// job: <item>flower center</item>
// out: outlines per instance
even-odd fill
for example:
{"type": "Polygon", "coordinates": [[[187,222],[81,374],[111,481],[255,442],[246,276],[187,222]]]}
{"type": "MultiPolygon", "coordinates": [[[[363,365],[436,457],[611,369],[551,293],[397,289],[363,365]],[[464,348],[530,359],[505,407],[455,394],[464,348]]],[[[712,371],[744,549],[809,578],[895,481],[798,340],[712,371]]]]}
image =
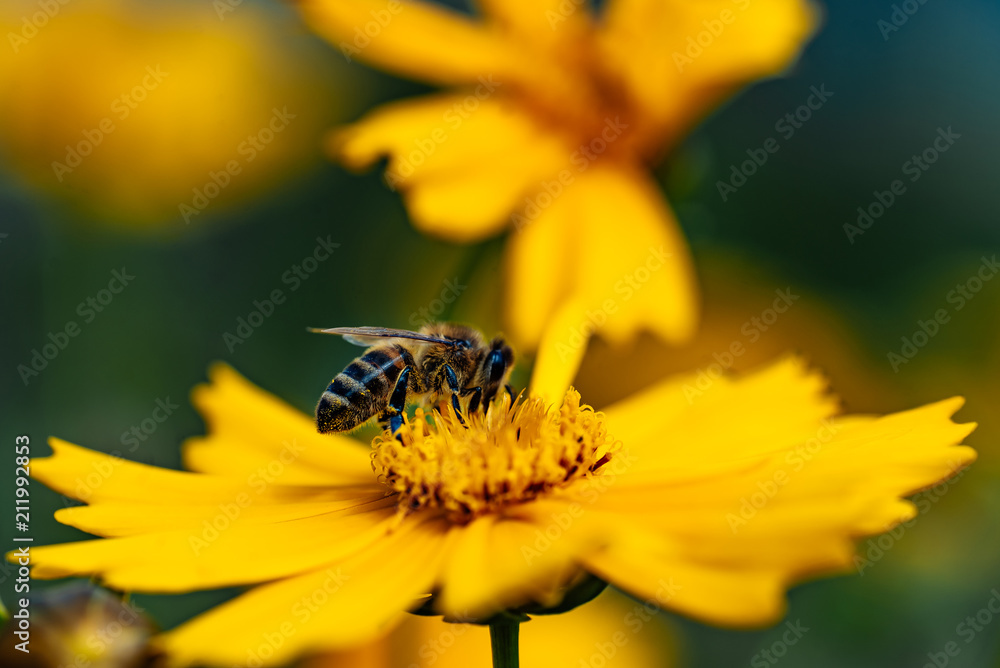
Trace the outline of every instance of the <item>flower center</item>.
{"type": "Polygon", "coordinates": [[[399,494],[399,507],[402,514],[424,508],[443,508],[452,521],[460,523],[513,504],[531,500],[555,488],[566,486],[578,479],[600,475],[602,468],[622,446],[608,437],[603,415],[580,403],[580,394],[570,388],[560,409],[550,408],[539,398],[519,399],[512,403],[506,394],[493,403],[486,414],[480,411],[464,416],[467,426],[463,426],[449,406],[444,412],[417,410],[413,419],[406,421],[395,438],[384,433],[373,441],[373,468],[380,481],[399,494]]]}

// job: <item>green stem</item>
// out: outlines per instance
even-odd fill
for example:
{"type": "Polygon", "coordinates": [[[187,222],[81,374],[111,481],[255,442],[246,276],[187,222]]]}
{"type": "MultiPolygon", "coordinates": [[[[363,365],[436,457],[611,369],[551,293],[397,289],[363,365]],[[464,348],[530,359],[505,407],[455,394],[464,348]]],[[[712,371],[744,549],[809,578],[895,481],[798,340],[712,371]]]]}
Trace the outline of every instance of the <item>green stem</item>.
{"type": "Polygon", "coordinates": [[[519,668],[518,638],[520,621],[501,617],[489,624],[493,664],[493,668],[519,668]]]}

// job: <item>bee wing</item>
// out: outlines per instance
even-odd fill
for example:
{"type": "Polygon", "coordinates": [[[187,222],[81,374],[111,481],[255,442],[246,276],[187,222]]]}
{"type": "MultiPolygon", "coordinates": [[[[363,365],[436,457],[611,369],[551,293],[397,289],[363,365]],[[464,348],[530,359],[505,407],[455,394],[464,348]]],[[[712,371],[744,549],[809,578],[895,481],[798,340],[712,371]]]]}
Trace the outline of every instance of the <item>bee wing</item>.
{"type": "Polygon", "coordinates": [[[455,341],[426,335],[411,331],[398,329],[365,326],[361,327],[340,327],[324,329],[314,328],[309,328],[310,332],[340,335],[349,343],[364,347],[369,347],[378,343],[383,339],[389,339],[398,338],[415,340],[428,343],[447,345],[455,345],[455,341]]]}
{"type": "Polygon", "coordinates": [[[364,336],[348,334],[343,335],[344,340],[353,345],[364,347],[370,347],[379,343],[382,339],[379,337],[364,336]]]}

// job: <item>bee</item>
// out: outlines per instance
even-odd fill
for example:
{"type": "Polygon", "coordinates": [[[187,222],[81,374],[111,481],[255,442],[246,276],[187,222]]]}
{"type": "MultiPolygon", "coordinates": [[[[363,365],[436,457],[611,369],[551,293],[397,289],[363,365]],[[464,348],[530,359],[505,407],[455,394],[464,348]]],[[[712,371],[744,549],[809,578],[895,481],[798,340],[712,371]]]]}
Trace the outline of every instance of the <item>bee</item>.
{"type": "Polygon", "coordinates": [[[479,331],[471,327],[450,323],[431,323],[421,328],[419,332],[375,327],[345,327],[309,330],[314,332],[341,335],[347,342],[369,348],[335,377],[322,394],[316,408],[316,422],[319,433],[350,431],[377,416],[381,425],[394,433],[402,426],[404,410],[408,401],[418,400],[427,405],[435,405],[448,395],[459,419],[464,425],[459,399],[470,395],[468,406],[469,413],[488,406],[502,387],[514,398],[507,382],[514,363],[513,351],[500,335],[488,343],[479,331]]]}

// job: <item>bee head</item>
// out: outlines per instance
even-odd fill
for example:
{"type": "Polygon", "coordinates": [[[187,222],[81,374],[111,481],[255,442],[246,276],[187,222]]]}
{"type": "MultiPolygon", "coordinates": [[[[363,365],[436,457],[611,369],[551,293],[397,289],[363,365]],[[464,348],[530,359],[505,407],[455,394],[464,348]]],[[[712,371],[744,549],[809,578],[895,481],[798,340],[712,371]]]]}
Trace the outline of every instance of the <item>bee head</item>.
{"type": "Polygon", "coordinates": [[[514,357],[513,351],[503,338],[498,336],[491,341],[488,350],[483,358],[480,369],[480,384],[483,389],[483,404],[487,406],[505,385],[513,367],[514,357]]]}

